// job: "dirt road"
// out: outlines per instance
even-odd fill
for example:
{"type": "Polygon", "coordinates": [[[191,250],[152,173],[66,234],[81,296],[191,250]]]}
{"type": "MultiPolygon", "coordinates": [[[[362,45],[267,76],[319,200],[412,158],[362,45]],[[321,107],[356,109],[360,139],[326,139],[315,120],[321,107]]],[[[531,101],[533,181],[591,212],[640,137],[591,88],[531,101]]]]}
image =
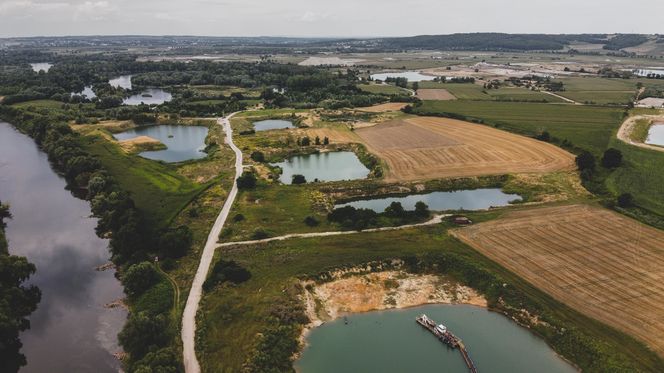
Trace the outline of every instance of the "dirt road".
{"type": "Polygon", "coordinates": [[[399,230],[415,227],[433,225],[441,223],[443,218],[450,216],[448,215],[436,215],[431,219],[423,223],[414,224],[391,227],[387,227],[368,229],[360,231],[338,231],[311,233],[291,234],[259,240],[228,242],[218,244],[217,247],[224,247],[242,245],[259,244],[277,241],[281,241],[293,238],[304,238],[323,237],[354,234],[399,230]]]}
{"type": "MultiPolygon", "coordinates": [[[[219,215],[216,220],[208,236],[200,261],[198,269],[195,275],[183,314],[181,336],[183,344],[183,356],[185,372],[190,373],[198,373],[202,370],[196,356],[195,347],[196,316],[202,294],[202,286],[206,278],[216,247],[219,235],[225,223],[238,192],[237,184],[235,181],[219,215]]],[[[232,130],[230,124],[230,119],[237,113],[233,113],[226,117],[218,119],[218,123],[223,126],[226,136],[226,142],[235,153],[236,157],[235,164],[236,175],[235,179],[240,176],[243,170],[243,159],[241,150],[233,143],[232,136],[232,130]]]]}
{"type": "Polygon", "coordinates": [[[664,147],[657,146],[635,141],[631,139],[631,134],[637,121],[642,119],[651,120],[656,122],[659,121],[664,122],[664,115],[656,116],[658,115],[639,115],[637,116],[633,116],[626,119],[621,126],[617,134],[617,138],[622,141],[628,144],[639,147],[657,151],[664,152],[664,147]]]}

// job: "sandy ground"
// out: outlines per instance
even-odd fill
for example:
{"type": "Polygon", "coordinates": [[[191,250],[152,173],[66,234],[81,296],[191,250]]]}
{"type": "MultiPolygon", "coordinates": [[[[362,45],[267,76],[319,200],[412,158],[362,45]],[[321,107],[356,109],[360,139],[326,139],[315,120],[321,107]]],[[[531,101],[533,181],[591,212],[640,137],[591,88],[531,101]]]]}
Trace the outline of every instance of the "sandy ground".
{"type": "Polygon", "coordinates": [[[398,111],[408,105],[404,103],[384,103],[386,104],[381,104],[373,106],[357,108],[357,110],[362,111],[374,113],[388,112],[393,111],[398,111]]]}
{"type": "Polygon", "coordinates": [[[119,141],[117,142],[120,146],[125,152],[130,153],[145,151],[162,149],[166,147],[158,140],[148,136],[138,136],[138,137],[130,139],[119,141]]]}
{"type": "Polygon", "coordinates": [[[664,123],[664,114],[662,115],[643,115],[633,116],[626,119],[621,126],[617,134],[617,138],[622,141],[631,145],[637,146],[643,148],[657,151],[664,152],[664,147],[657,146],[643,143],[632,140],[631,134],[637,121],[643,119],[650,120],[653,122],[660,122],[664,123]]]}
{"type": "Polygon", "coordinates": [[[457,98],[445,89],[418,89],[417,92],[417,97],[421,100],[456,100],[457,98]]]}
{"type": "Polygon", "coordinates": [[[319,137],[322,142],[325,137],[329,139],[331,144],[340,143],[357,143],[361,142],[360,138],[352,131],[345,129],[323,128],[309,128],[307,129],[298,130],[298,137],[301,132],[303,136],[307,136],[312,139],[319,137]]]}
{"type": "Polygon", "coordinates": [[[371,151],[387,163],[386,181],[413,181],[451,177],[463,177],[517,173],[544,173],[561,170],[574,170],[574,157],[569,153],[553,145],[486,126],[462,121],[444,118],[417,117],[403,120],[394,120],[371,127],[358,129],[355,131],[371,151]]]}
{"type": "Polygon", "coordinates": [[[132,120],[122,121],[110,120],[112,121],[102,121],[97,124],[71,124],[70,127],[76,131],[82,132],[83,131],[102,128],[112,133],[117,133],[125,131],[132,128],[136,127],[132,120]]]}
{"type": "Polygon", "coordinates": [[[317,285],[312,281],[304,282],[305,291],[304,300],[307,314],[311,321],[303,333],[303,338],[310,329],[347,314],[387,309],[404,308],[428,304],[469,304],[483,307],[487,307],[487,300],[473,289],[434,275],[416,275],[395,270],[391,271],[358,274],[340,273],[333,281],[317,285]]]}
{"type": "Polygon", "coordinates": [[[352,66],[365,60],[361,59],[344,59],[337,57],[310,57],[305,60],[297,64],[303,66],[318,66],[327,65],[348,66],[352,66]]]}
{"type": "Polygon", "coordinates": [[[490,258],[572,308],[643,341],[657,353],[664,357],[664,232],[650,227],[606,209],[583,205],[540,208],[510,212],[499,219],[452,231],[452,234],[490,258]]]}

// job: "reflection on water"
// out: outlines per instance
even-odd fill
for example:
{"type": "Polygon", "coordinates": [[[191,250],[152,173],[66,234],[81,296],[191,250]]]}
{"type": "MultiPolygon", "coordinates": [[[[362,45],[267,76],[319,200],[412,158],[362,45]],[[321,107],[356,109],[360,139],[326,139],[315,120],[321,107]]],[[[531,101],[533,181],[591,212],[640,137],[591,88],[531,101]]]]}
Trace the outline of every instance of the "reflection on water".
{"type": "Polygon", "coordinates": [[[131,75],[124,75],[122,76],[117,77],[119,78],[111,79],[109,80],[109,84],[114,87],[117,88],[121,88],[129,90],[133,89],[132,88],[131,75]]]}
{"type": "Polygon", "coordinates": [[[650,127],[648,135],[646,142],[648,144],[655,145],[664,146],[664,123],[655,123],[650,127]]]}
{"type": "Polygon", "coordinates": [[[134,106],[142,104],[151,105],[155,104],[159,105],[172,100],[172,95],[169,93],[161,89],[148,89],[139,94],[133,95],[123,100],[123,104],[134,106]]]}
{"type": "Polygon", "coordinates": [[[434,80],[435,76],[425,75],[417,71],[409,71],[405,72],[393,72],[374,74],[371,75],[371,79],[385,81],[388,77],[393,78],[407,78],[409,82],[413,82],[430,81],[434,80]]]}
{"type": "Polygon", "coordinates": [[[462,305],[430,305],[408,309],[366,313],[348,316],[348,325],[341,318],[325,324],[311,331],[307,339],[308,344],[294,368],[301,373],[371,372],[392,373],[414,372],[423,373],[454,372],[465,373],[469,372],[459,352],[446,347],[429,332],[416,324],[415,318],[423,313],[439,323],[443,323],[464,342],[479,372],[504,373],[568,373],[575,372],[574,368],[558,357],[544,341],[502,315],[482,308],[462,305]]]}
{"type": "Polygon", "coordinates": [[[208,133],[208,128],[201,126],[155,125],[135,128],[113,136],[119,141],[131,139],[140,136],[148,136],[158,140],[168,147],[164,150],[142,152],[139,155],[152,160],[159,160],[167,162],[179,162],[194,159],[206,158],[207,154],[203,151],[205,148],[205,139],[208,133]]]}
{"type": "Polygon", "coordinates": [[[434,192],[426,194],[416,194],[400,197],[392,197],[363,200],[359,200],[347,203],[336,205],[336,207],[352,206],[356,208],[361,208],[370,209],[378,212],[382,212],[393,202],[400,202],[405,210],[414,210],[417,202],[422,201],[432,210],[438,211],[447,210],[472,210],[487,209],[491,207],[505,206],[511,202],[520,199],[520,195],[503,193],[500,189],[478,189],[476,190],[470,190],[447,192],[434,192]]]}
{"type": "Polygon", "coordinates": [[[255,130],[259,132],[262,131],[293,128],[292,122],[285,120],[264,120],[258,121],[253,123],[255,130]]]}
{"type": "Polygon", "coordinates": [[[48,72],[53,65],[54,64],[48,63],[31,63],[32,70],[35,72],[39,72],[41,71],[48,72]]]}
{"type": "Polygon", "coordinates": [[[80,92],[75,92],[70,95],[74,96],[72,95],[77,95],[82,96],[87,99],[90,100],[97,97],[93,90],[92,91],[92,86],[85,86],[83,90],[80,92]]]}
{"type": "Polygon", "coordinates": [[[326,153],[312,154],[292,157],[283,162],[274,164],[272,166],[278,166],[284,171],[280,177],[280,181],[285,184],[291,184],[293,175],[298,174],[305,176],[308,183],[317,180],[322,181],[331,181],[363,179],[367,177],[370,171],[362,164],[353,152],[324,152],[326,153]]]}
{"type": "Polygon", "coordinates": [[[7,234],[12,254],[25,256],[38,268],[31,280],[42,290],[42,300],[31,317],[31,328],[20,335],[24,346],[22,350],[29,362],[22,372],[117,372],[120,365],[112,354],[119,351],[116,337],[126,318],[126,312],[120,308],[106,309],[103,305],[123,297],[123,291],[112,270],[100,272],[94,268],[109,261],[108,241],[98,238],[95,233],[96,220],[92,218],[88,202],[74,198],[65,188],[66,182],[51,170],[46,155],[39,150],[31,139],[19,133],[6,123],[0,123],[0,199],[10,204],[14,218],[8,221],[7,234]]]}

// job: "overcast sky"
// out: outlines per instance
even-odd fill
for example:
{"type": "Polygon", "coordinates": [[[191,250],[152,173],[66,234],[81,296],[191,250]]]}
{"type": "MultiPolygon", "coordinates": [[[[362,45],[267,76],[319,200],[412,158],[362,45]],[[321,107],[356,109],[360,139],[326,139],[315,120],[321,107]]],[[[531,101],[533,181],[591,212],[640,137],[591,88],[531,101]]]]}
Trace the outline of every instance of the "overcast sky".
{"type": "Polygon", "coordinates": [[[161,35],[266,36],[404,36],[424,34],[445,34],[461,32],[563,33],[664,33],[664,0],[451,0],[100,0],[0,0],[0,37],[25,36],[128,34],[161,35]]]}

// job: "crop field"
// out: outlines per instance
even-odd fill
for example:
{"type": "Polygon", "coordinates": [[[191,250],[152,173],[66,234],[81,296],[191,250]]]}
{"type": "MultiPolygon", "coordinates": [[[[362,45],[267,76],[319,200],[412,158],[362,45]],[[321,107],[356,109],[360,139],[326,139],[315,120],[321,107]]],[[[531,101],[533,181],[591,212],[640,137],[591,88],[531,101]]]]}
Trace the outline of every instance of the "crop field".
{"type": "Polygon", "coordinates": [[[511,212],[499,219],[457,230],[453,233],[464,242],[572,308],[643,341],[660,355],[664,355],[664,233],[660,231],[605,209],[583,205],[571,205],[511,212]]]}
{"type": "Polygon", "coordinates": [[[448,90],[444,89],[419,89],[417,92],[417,97],[422,100],[454,100],[457,98],[451,94],[448,90]]]}
{"type": "Polygon", "coordinates": [[[372,84],[368,85],[366,84],[357,85],[359,89],[366,92],[375,94],[396,95],[400,95],[409,94],[409,91],[408,91],[396,86],[387,84],[372,84]]]}
{"type": "Polygon", "coordinates": [[[537,91],[532,91],[524,88],[512,87],[503,87],[496,89],[484,89],[482,85],[469,83],[448,83],[426,82],[419,82],[420,90],[425,89],[443,89],[447,91],[455,97],[460,100],[493,101],[543,101],[555,103],[560,103],[564,101],[559,98],[537,91]]]}
{"type": "Polygon", "coordinates": [[[398,111],[407,105],[403,103],[384,103],[386,104],[373,105],[375,106],[357,108],[357,110],[367,112],[374,113],[378,113],[394,111],[398,111]]]}
{"type": "Polygon", "coordinates": [[[636,93],[636,81],[623,79],[615,79],[587,77],[569,77],[560,79],[563,82],[565,90],[557,93],[563,96],[581,103],[586,102],[600,104],[624,104],[630,101],[636,93]]]}
{"type": "Polygon", "coordinates": [[[362,139],[372,153],[376,154],[386,162],[388,167],[386,181],[419,180],[450,177],[462,177],[514,173],[536,173],[572,169],[574,160],[573,156],[565,151],[550,144],[502,131],[486,126],[450,119],[421,117],[402,120],[395,120],[355,131],[362,139]]]}
{"type": "Polygon", "coordinates": [[[481,120],[489,124],[514,132],[532,136],[546,130],[553,136],[562,140],[567,139],[575,145],[599,154],[606,149],[612,137],[612,133],[619,127],[622,121],[622,109],[561,104],[496,102],[473,102],[458,100],[456,101],[427,101],[414,111],[423,114],[436,114],[451,113],[481,120]]]}

